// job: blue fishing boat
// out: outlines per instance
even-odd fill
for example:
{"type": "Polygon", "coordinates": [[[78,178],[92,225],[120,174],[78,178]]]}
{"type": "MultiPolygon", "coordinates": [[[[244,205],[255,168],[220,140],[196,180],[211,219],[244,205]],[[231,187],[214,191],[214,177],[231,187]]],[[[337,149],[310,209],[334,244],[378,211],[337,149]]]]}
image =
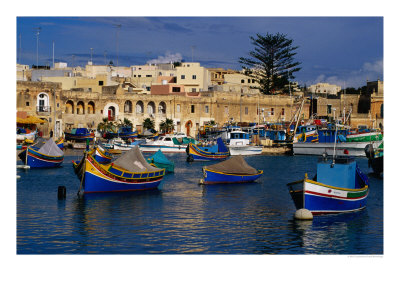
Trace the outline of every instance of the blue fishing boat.
{"type": "Polygon", "coordinates": [[[50,139],[46,141],[43,140],[39,142],[32,146],[27,147],[27,149],[19,153],[19,157],[25,164],[30,166],[30,168],[51,168],[60,166],[64,159],[64,153],[57,145],[53,140],[54,139],[50,139]]]}
{"type": "Polygon", "coordinates": [[[174,171],[174,164],[172,161],[168,160],[161,150],[158,150],[157,152],[147,159],[148,163],[153,164],[158,168],[164,169],[167,171],[165,172],[173,173],[174,171]]]}
{"type": "Polygon", "coordinates": [[[244,159],[241,155],[236,155],[238,156],[233,156],[227,160],[221,162],[210,166],[203,167],[203,172],[204,178],[201,183],[206,184],[231,183],[239,183],[252,182],[256,180],[263,174],[263,170],[258,170],[248,165],[244,159]]]}
{"type": "Polygon", "coordinates": [[[120,127],[117,132],[113,132],[109,131],[105,133],[105,138],[107,139],[111,139],[119,137],[120,138],[125,140],[130,139],[134,139],[138,137],[138,134],[136,130],[132,129],[132,127],[120,127]]]}
{"type": "Polygon", "coordinates": [[[297,209],[304,208],[311,211],[312,215],[350,212],[357,211],[365,208],[369,189],[368,177],[360,171],[353,157],[344,156],[328,161],[327,156],[324,156],[318,160],[317,169],[317,173],[311,181],[306,174],[304,179],[287,184],[292,198],[297,209]]]}
{"type": "Polygon", "coordinates": [[[221,160],[228,158],[230,154],[229,151],[223,142],[221,138],[218,137],[216,145],[206,146],[198,146],[190,142],[186,149],[187,155],[187,162],[198,161],[221,160]]]}
{"type": "Polygon", "coordinates": [[[161,182],[165,174],[165,170],[154,167],[147,163],[147,162],[137,146],[117,159],[113,163],[107,164],[100,164],[91,154],[86,153],[83,159],[78,163],[73,164],[76,173],[81,182],[80,190],[82,188],[84,193],[111,192],[118,192],[144,190],[157,188],[161,182]]]}
{"type": "Polygon", "coordinates": [[[68,132],[64,132],[65,140],[67,140],[79,142],[84,142],[88,139],[91,141],[94,137],[94,133],[89,130],[90,129],[84,128],[75,128],[68,132]]]}
{"type": "Polygon", "coordinates": [[[94,159],[98,162],[103,164],[110,163],[113,157],[111,153],[110,153],[104,148],[100,145],[96,145],[93,149],[93,153],[94,159]]]}

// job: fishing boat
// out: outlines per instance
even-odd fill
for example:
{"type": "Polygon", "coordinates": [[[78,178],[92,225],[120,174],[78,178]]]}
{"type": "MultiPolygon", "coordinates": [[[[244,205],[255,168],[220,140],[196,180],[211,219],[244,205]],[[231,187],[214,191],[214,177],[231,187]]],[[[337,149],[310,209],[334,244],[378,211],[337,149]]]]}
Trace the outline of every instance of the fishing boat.
{"type": "Polygon", "coordinates": [[[84,128],[75,128],[68,132],[64,132],[65,140],[70,141],[74,141],[83,143],[84,142],[88,139],[91,141],[94,137],[94,133],[89,130],[90,129],[84,128]]]}
{"type": "Polygon", "coordinates": [[[174,164],[172,161],[168,160],[161,150],[158,150],[157,152],[147,159],[148,163],[153,164],[158,168],[167,170],[166,171],[166,172],[173,173],[174,171],[174,164]]]}
{"type": "Polygon", "coordinates": [[[132,127],[120,127],[117,132],[115,132],[107,131],[105,134],[105,138],[107,139],[111,139],[119,137],[120,138],[125,140],[128,139],[133,139],[138,137],[138,134],[136,130],[132,129],[132,127]]]}
{"type": "Polygon", "coordinates": [[[144,158],[138,147],[134,147],[130,151],[126,152],[110,164],[100,164],[90,153],[85,153],[84,158],[79,162],[73,162],[74,170],[81,182],[79,194],[83,188],[83,193],[113,192],[134,191],[152,189],[157,188],[165,174],[165,170],[151,166],[144,158]]]}
{"type": "Polygon", "coordinates": [[[193,143],[189,143],[186,149],[187,155],[187,162],[198,161],[221,160],[225,160],[230,155],[229,151],[223,142],[221,138],[217,138],[217,142],[215,145],[205,146],[198,146],[193,143]]]}
{"type": "Polygon", "coordinates": [[[263,170],[257,170],[247,164],[247,163],[241,155],[236,155],[238,156],[233,156],[227,160],[221,162],[210,166],[203,167],[203,173],[204,179],[200,182],[203,184],[236,183],[252,182],[256,180],[263,174],[263,170]]]}
{"type": "Polygon", "coordinates": [[[252,145],[250,142],[250,138],[249,134],[243,131],[239,130],[235,130],[229,133],[229,135],[228,146],[230,154],[231,155],[254,155],[261,154],[262,152],[263,147],[261,146],[252,145]]]}
{"type": "Polygon", "coordinates": [[[368,144],[365,149],[365,153],[367,158],[368,158],[368,166],[372,168],[374,173],[379,176],[383,174],[384,158],[384,152],[383,141],[378,147],[377,149],[374,149],[372,145],[368,144]]]}
{"type": "Polygon", "coordinates": [[[112,144],[111,142],[112,149],[124,151],[128,151],[132,149],[134,147],[141,144],[145,143],[146,141],[145,139],[141,139],[129,140],[125,141],[119,138],[112,140],[112,144]]]}
{"type": "Polygon", "coordinates": [[[176,136],[172,135],[166,135],[164,136],[160,136],[155,140],[146,140],[146,142],[139,145],[141,151],[146,152],[156,152],[160,150],[165,153],[185,153],[188,143],[195,143],[197,142],[193,139],[185,137],[180,137],[181,143],[176,136]]]}
{"type": "Polygon", "coordinates": [[[348,134],[349,130],[337,124],[336,128],[318,129],[318,141],[312,142],[308,142],[306,141],[302,142],[300,141],[293,143],[293,155],[321,155],[326,152],[329,155],[333,155],[334,149],[335,148],[337,152],[343,155],[356,156],[358,157],[365,156],[365,148],[370,142],[376,149],[381,142],[377,141],[352,142],[347,139],[348,134]],[[342,129],[338,129],[339,126],[342,129]]]}
{"type": "Polygon", "coordinates": [[[346,141],[349,142],[363,142],[378,141],[382,141],[383,137],[382,133],[380,131],[372,130],[365,130],[363,131],[357,130],[346,135],[346,141]]]}
{"type": "Polygon", "coordinates": [[[30,131],[24,128],[17,128],[17,134],[16,138],[17,142],[22,142],[26,140],[30,140],[34,141],[37,135],[37,130],[33,131],[30,131]]]}
{"type": "Polygon", "coordinates": [[[353,157],[343,156],[339,156],[331,161],[326,156],[322,156],[317,163],[317,173],[313,179],[309,179],[306,172],[304,179],[286,184],[287,185],[297,210],[304,208],[310,211],[313,215],[338,213],[358,211],[365,208],[369,189],[369,185],[367,176],[361,172],[353,157]]]}
{"type": "Polygon", "coordinates": [[[318,142],[318,137],[319,137],[316,125],[301,125],[296,129],[296,133],[293,141],[294,143],[298,142],[302,142],[313,143],[318,142]]]}
{"type": "Polygon", "coordinates": [[[46,141],[42,140],[35,144],[27,147],[27,149],[18,154],[19,157],[25,164],[30,166],[30,168],[46,168],[59,167],[64,159],[64,153],[56,144],[52,138],[46,141]]]}
{"type": "Polygon", "coordinates": [[[55,141],[56,145],[61,149],[63,150],[64,148],[64,141],[65,141],[63,137],[61,137],[55,141]]]}
{"type": "Polygon", "coordinates": [[[111,162],[113,155],[104,148],[100,145],[95,145],[93,148],[93,155],[95,160],[100,163],[106,164],[111,162]]]}

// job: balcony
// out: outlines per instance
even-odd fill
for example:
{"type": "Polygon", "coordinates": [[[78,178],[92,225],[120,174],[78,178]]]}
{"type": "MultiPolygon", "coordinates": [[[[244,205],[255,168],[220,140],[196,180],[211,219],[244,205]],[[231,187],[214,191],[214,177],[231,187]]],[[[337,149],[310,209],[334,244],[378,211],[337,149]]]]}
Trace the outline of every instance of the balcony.
{"type": "Polygon", "coordinates": [[[49,106],[36,106],[36,113],[39,115],[49,115],[51,112],[51,107],[49,106]]]}

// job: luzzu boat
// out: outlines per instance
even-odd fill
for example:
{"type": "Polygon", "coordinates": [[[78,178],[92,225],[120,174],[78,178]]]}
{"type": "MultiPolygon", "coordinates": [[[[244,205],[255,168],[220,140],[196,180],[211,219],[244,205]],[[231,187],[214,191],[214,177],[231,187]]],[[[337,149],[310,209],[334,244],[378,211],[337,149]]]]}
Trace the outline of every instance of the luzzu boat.
{"type": "Polygon", "coordinates": [[[297,209],[305,208],[310,211],[313,215],[349,212],[357,211],[365,208],[369,189],[369,185],[367,176],[363,174],[352,157],[339,157],[332,161],[328,161],[326,155],[318,160],[317,169],[317,174],[311,181],[306,174],[304,179],[287,184],[292,198],[297,209]]]}
{"type": "Polygon", "coordinates": [[[223,142],[221,138],[217,138],[217,145],[207,146],[198,146],[192,143],[189,144],[186,150],[187,154],[187,162],[196,161],[222,160],[226,159],[230,155],[229,151],[223,142]]]}
{"type": "Polygon", "coordinates": [[[65,140],[68,140],[80,142],[86,142],[87,139],[92,140],[93,140],[94,136],[94,133],[90,132],[87,128],[75,128],[68,132],[64,132],[65,138],[65,140]]]}
{"type": "Polygon", "coordinates": [[[138,132],[130,127],[120,127],[117,132],[106,132],[106,138],[109,139],[117,138],[118,137],[122,139],[133,139],[138,137],[138,132]]]}
{"type": "Polygon", "coordinates": [[[73,166],[76,174],[81,181],[81,185],[84,193],[109,192],[118,192],[144,190],[157,188],[165,174],[165,170],[154,167],[147,163],[137,146],[117,159],[113,163],[107,164],[100,164],[91,154],[87,153],[83,159],[78,163],[73,162],[73,166]]]}
{"type": "Polygon", "coordinates": [[[94,157],[97,162],[105,164],[106,163],[110,163],[112,158],[112,154],[110,153],[105,149],[99,145],[97,145],[93,148],[93,152],[92,152],[94,157]]]}
{"type": "Polygon", "coordinates": [[[47,142],[42,141],[32,146],[27,147],[27,149],[23,151],[19,154],[20,159],[27,165],[28,165],[32,168],[46,168],[59,167],[64,159],[64,154],[62,150],[57,146],[53,139],[49,139],[47,142]]]}
{"type": "Polygon", "coordinates": [[[203,172],[204,178],[200,183],[207,184],[230,183],[239,183],[252,182],[256,180],[263,174],[263,170],[258,170],[248,165],[241,155],[233,156],[229,159],[225,161],[209,166],[203,167],[203,172]]]}

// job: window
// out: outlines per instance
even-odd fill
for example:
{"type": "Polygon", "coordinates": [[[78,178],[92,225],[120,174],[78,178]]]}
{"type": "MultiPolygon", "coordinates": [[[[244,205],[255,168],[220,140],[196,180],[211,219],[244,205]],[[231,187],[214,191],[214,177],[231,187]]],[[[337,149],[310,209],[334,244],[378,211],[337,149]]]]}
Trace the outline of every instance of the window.
{"type": "Polygon", "coordinates": [[[327,114],[331,114],[331,109],[332,109],[330,104],[328,104],[327,107],[327,114]]]}
{"type": "Polygon", "coordinates": [[[152,77],[152,75],[146,75],[146,77],[152,77]]]}
{"type": "Polygon", "coordinates": [[[185,75],[181,75],[181,79],[185,79],[185,75]]]}
{"type": "Polygon", "coordinates": [[[274,108],[271,108],[271,115],[274,115],[274,108]]]}
{"type": "Polygon", "coordinates": [[[209,113],[209,106],[207,105],[205,105],[205,113],[209,113]]]}
{"type": "Polygon", "coordinates": [[[245,80],[243,79],[242,78],[241,83],[245,83],[245,80]]]}
{"type": "Polygon", "coordinates": [[[26,106],[29,106],[31,104],[28,102],[26,102],[26,106]]]}
{"type": "Polygon", "coordinates": [[[192,88],[191,90],[192,92],[196,92],[196,88],[192,88]]]}
{"type": "Polygon", "coordinates": [[[191,113],[195,113],[195,105],[191,105],[191,113]]]}
{"type": "Polygon", "coordinates": [[[255,83],[255,79],[252,79],[252,83],[255,83]]]}
{"type": "Polygon", "coordinates": [[[252,80],[248,79],[248,83],[252,82],[250,81],[252,80]]]}
{"type": "Polygon", "coordinates": [[[285,115],[285,109],[283,107],[282,110],[281,115],[285,115]]]}
{"type": "Polygon", "coordinates": [[[176,110],[179,114],[181,110],[181,108],[180,104],[177,104],[176,106],[176,110]]]}
{"type": "Polygon", "coordinates": [[[245,107],[245,115],[248,115],[248,107],[245,107]]]}
{"type": "Polygon", "coordinates": [[[141,77],[141,75],[138,75],[138,77],[141,77]]]}
{"type": "Polygon", "coordinates": [[[180,92],[180,90],[181,92],[180,87],[173,87],[172,90],[172,92],[180,92]]]}
{"type": "Polygon", "coordinates": [[[192,79],[196,79],[196,75],[192,75],[192,79]]]}
{"type": "Polygon", "coordinates": [[[103,86],[104,84],[104,82],[102,81],[100,81],[98,82],[99,86],[103,86]]]}

